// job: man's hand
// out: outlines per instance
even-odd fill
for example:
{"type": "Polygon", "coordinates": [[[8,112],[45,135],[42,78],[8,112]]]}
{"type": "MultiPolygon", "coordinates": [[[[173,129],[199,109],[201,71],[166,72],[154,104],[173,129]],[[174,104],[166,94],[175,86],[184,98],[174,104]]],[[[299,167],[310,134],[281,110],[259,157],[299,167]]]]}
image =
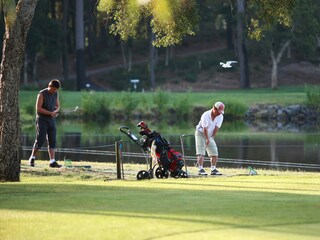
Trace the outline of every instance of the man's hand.
{"type": "Polygon", "coordinates": [[[208,130],[207,127],[204,127],[204,133],[206,140],[206,145],[207,147],[210,142],[208,134],[208,130]]]}
{"type": "Polygon", "coordinates": [[[58,110],[56,110],[50,113],[51,117],[57,117],[58,115],[58,110]]]}

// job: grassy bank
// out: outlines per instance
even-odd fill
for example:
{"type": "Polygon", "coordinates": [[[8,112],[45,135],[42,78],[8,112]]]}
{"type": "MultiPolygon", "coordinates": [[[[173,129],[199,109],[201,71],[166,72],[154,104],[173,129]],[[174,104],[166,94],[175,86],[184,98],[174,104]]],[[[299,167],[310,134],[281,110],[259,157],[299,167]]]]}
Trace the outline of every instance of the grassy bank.
{"type": "MultiPolygon", "coordinates": [[[[172,93],[168,92],[168,96],[174,100],[181,98],[187,94],[190,98],[191,105],[211,106],[213,102],[218,100],[223,101],[237,101],[243,103],[247,106],[250,106],[257,103],[273,104],[275,103],[284,105],[293,104],[300,104],[306,102],[306,94],[304,86],[300,86],[296,87],[282,87],[277,90],[265,89],[232,90],[201,92],[176,92],[172,93]]],[[[60,92],[62,104],[64,108],[71,108],[76,105],[81,106],[82,102],[82,96],[85,92],[61,91],[60,92]]],[[[22,107],[30,104],[34,104],[37,95],[37,91],[20,91],[20,103],[22,107]]],[[[121,99],[121,92],[96,92],[95,95],[103,95],[112,102],[117,102],[117,99],[121,99]]],[[[152,102],[152,97],[153,93],[149,92],[141,93],[136,93],[132,92],[132,99],[134,101],[144,95],[146,102],[152,102]]]]}
{"type": "MultiPolygon", "coordinates": [[[[62,111],[68,111],[76,106],[80,106],[81,116],[84,119],[105,122],[111,118],[122,119],[138,116],[142,116],[147,119],[159,118],[177,120],[183,120],[190,119],[195,115],[202,113],[204,109],[210,109],[215,101],[222,101],[227,105],[226,117],[231,119],[242,118],[249,107],[255,104],[277,104],[281,105],[300,104],[304,104],[308,103],[308,98],[312,98],[312,104],[315,105],[319,100],[320,90],[311,94],[311,87],[308,88],[302,87],[287,87],[276,90],[266,89],[231,90],[207,92],[166,92],[159,90],[152,92],[73,92],[60,90],[62,111]]],[[[33,121],[35,100],[37,92],[33,91],[20,91],[20,104],[21,114],[24,121],[33,121]]],[[[74,117],[80,117],[80,114],[70,114],[74,117]]],[[[62,114],[62,117],[67,115],[62,114]]]]}
{"type": "MultiPolygon", "coordinates": [[[[320,192],[320,182],[319,173],[266,171],[258,170],[259,175],[253,176],[244,175],[245,170],[237,169],[223,170],[226,175],[219,177],[213,177],[181,179],[154,179],[145,181],[127,180],[111,180],[114,178],[106,173],[97,177],[84,177],[90,174],[80,170],[37,168],[31,170],[23,166],[21,183],[0,183],[0,236],[1,240],[30,239],[34,240],[41,239],[204,239],[316,239],[320,236],[320,216],[319,212],[320,192]]],[[[110,169],[105,164],[102,168],[110,169]]],[[[96,164],[92,168],[99,168],[96,164]]],[[[134,166],[129,166],[134,170],[134,166]]]]}

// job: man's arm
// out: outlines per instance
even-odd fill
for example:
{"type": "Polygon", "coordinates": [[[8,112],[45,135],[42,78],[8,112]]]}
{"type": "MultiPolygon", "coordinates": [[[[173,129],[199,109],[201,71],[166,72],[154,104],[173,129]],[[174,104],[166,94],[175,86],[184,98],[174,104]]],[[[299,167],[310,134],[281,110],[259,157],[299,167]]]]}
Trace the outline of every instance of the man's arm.
{"type": "Polygon", "coordinates": [[[216,137],[215,136],[217,133],[219,129],[219,127],[215,126],[215,128],[213,132],[212,137],[216,137]]]}
{"type": "Polygon", "coordinates": [[[204,133],[206,140],[206,145],[208,145],[210,141],[209,140],[208,131],[207,127],[202,128],[204,129],[204,133]]]}
{"type": "Polygon", "coordinates": [[[56,103],[56,107],[54,111],[56,113],[58,113],[60,110],[60,106],[59,95],[58,93],[56,103]]]}

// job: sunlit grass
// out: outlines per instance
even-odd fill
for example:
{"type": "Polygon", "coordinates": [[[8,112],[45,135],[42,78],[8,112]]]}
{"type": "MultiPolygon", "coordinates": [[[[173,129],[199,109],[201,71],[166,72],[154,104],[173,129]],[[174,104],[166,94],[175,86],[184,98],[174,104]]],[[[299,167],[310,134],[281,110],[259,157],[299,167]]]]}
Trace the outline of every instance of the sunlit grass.
{"type": "MultiPolygon", "coordinates": [[[[259,175],[253,176],[244,175],[245,169],[233,169],[224,176],[218,177],[196,177],[188,179],[155,179],[143,181],[132,180],[113,180],[116,178],[80,178],[85,172],[63,169],[55,170],[38,167],[38,173],[28,171],[24,166],[21,183],[0,183],[0,235],[2,240],[29,239],[142,239],[284,239],[317,239],[320,233],[320,216],[319,212],[320,192],[320,180],[319,173],[257,170],[259,175]],[[58,174],[63,171],[69,171],[69,175],[58,174]]],[[[93,169],[97,168],[108,169],[112,165],[90,163],[93,169]]],[[[131,170],[141,169],[141,166],[130,165],[131,170]]]]}

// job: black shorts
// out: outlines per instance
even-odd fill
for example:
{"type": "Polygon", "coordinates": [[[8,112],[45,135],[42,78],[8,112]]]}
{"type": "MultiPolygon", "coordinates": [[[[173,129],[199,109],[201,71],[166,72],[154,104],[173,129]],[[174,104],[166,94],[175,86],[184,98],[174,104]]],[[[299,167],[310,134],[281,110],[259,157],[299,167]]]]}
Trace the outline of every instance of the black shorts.
{"type": "Polygon", "coordinates": [[[36,139],[33,148],[41,148],[45,141],[47,140],[48,148],[56,148],[56,122],[55,118],[49,118],[51,117],[45,118],[37,116],[36,119],[36,139]]]}

